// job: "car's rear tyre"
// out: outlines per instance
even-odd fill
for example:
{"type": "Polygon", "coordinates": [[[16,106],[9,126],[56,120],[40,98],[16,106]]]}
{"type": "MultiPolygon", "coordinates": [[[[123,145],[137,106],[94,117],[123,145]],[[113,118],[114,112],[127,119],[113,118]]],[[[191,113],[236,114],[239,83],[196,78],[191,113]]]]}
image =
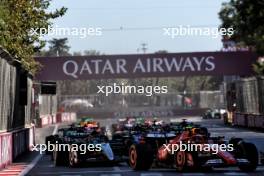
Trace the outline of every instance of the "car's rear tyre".
{"type": "Polygon", "coordinates": [[[53,153],[53,161],[55,166],[62,166],[66,165],[67,161],[67,157],[65,157],[65,152],[59,151],[54,150],[53,153]]]}
{"type": "Polygon", "coordinates": [[[187,158],[186,156],[187,160],[186,163],[188,170],[193,171],[207,171],[207,172],[212,170],[212,167],[210,166],[203,166],[205,163],[205,159],[203,159],[198,156],[198,152],[194,151],[192,152],[190,152],[186,154],[187,158]]]}
{"type": "Polygon", "coordinates": [[[54,161],[54,155],[53,152],[50,156],[51,161],[54,161]]]}
{"type": "Polygon", "coordinates": [[[240,165],[239,167],[241,171],[247,172],[251,172],[256,170],[258,163],[259,160],[258,151],[255,145],[251,143],[248,143],[244,142],[240,145],[242,145],[243,152],[243,156],[242,157],[247,159],[249,162],[249,164],[244,165],[240,165]]]}
{"type": "Polygon", "coordinates": [[[186,158],[186,153],[183,151],[177,151],[174,157],[174,159],[177,171],[181,171],[185,170],[186,166],[187,166],[186,163],[187,159],[186,158]]]}
{"type": "Polygon", "coordinates": [[[80,164],[80,157],[78,151],[74,151],[72,150],[70,151],[69,152],[69,166],[72,167],[78,167],[80,164]]]}
{"type": "Polygon", "coordinates": [[[129,153],[129,166],[134,170],[148,170],[151,168],[153,161],[153,155],[152,150],[150,145],[146,144],[134,144],[130,146],[129,153]]]}
{"type": "MultiPolygon", "coordinates": [[[[49,144],[54,144],[55,139],[54,135],[49,135],[51,136],[48,136],[45,138],[45,142],[46,146],[51,145],[49,144]]],[[[50,151],[46,150],[45,153],[47,155],[51,155],[52,157],[53,153],[50,151]]]]}

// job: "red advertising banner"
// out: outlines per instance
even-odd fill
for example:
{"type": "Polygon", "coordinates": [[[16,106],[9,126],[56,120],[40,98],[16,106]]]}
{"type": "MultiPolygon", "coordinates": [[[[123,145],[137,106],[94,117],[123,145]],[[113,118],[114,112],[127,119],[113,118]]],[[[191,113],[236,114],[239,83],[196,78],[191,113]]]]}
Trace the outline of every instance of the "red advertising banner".
{"type": "Polygon", "coordinates": [[[42,65],[41,71],[37,74],[35,79],[43,81],[70,80],[102,79],[113,78],[128,78],[151,77],[165,77],[186,76],[209,75],[240,75],[245,76],[253,74],[252,65],[257,59],[257,54],[249,51],[241,51],[237,52],[204,52],[182,53],[154,54],[142,54],[120,55],[83,56],[48,57],[38,57],[34,58],[42,65]]]}

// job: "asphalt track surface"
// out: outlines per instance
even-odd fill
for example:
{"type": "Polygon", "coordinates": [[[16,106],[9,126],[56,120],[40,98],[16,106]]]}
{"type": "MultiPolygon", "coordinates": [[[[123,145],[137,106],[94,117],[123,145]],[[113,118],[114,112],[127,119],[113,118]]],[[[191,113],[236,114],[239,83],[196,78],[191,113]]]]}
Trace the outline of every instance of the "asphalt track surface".
{"type": "MultiPolygon", "coordinates": [[[[219,168],[215,168],[211,171],[199,172],[188,172],[181,173],[169,168],[153,168],[148,171],[135,172],[128,167],[126,163],[121,163],[118,165],[110,165],[103,163],[86,163],[85,165],[78,168],[70,168],[66,166],[55,167],[49,156],[43,155],[38,155],[39,159],[37,163],[33,163],[33,168],[25,175],[32,176],[97,176],[173,176],[177,175],[188,176],[201,176],[205,175],[222,176],[245,176],[249,175],[256,176],[264,176],[264,166],[260,165],[255,172],[247,173],[241,172],[237,167],[219,168]]],[[[256,145],[259,150],[264,150],[264,133],[260,132],[251,131],[246,129],[235,128],[224,126],[222,121],[217,119],[209,120],[205,120],[199,117],[189,117],[188,120],[202,125],[208,127],[209,131],[212,136],[224,136],[227,138],[234,136],[243,138],[247,141],[252,142],[256,145]]],[[[39,130],[37,136],[38,142],[44,142],[43,140],[45,135],[52,134],[56,129],[54,131],[55,126],[39,130]]],[[[106,126],[107,128],[111,126],[111,124],[117,121],[113,119],[106,119],[104,120],[100,120],[101,126],[106,126]]],[[[177,121],[182,120],[179,118],[169,118],[168,120],[177,121]]]]}

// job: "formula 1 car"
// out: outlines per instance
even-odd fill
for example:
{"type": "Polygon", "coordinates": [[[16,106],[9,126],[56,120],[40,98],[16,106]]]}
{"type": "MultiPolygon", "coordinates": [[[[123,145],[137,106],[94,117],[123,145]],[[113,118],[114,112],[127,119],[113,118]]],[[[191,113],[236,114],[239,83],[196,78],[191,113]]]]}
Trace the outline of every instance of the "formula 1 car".
{"type": "Polygon", "coordinates": [[[226,115],[226,110],[222,109],[208,109],[203,115],[203,119],[220,119],[226,115]]]}
{"type": "Polygon", "coordinates": [[[143,124],[145,123],[145,119],[140,117],[128,117],[124,118],[118,119],[118,123],[114,124],[112,124],[112,133],[114,133],[118,131],[123,131],[136,125],[137,124],[143,124]]]}
{"type": "Polygon", "coordinates": [[[46,141],[47,145],[53,145],[53,152],[47,154],[51,154],[54,161],[55,166],[64,165],[69,165],[70,167],[74,167],[78,166],[82,163],[88,161],[110,161],[108,162],[114,161],[114,156],[107,137],[94,129],[92,130],[85,127],[76,127],[72,126],[69,128],[58,129],[58,134],[46,137],[46,141]]]}
{"type": "Polygon", "coordinates": [[[136,123],[122,124],[123,127],[118,130],[115,131],[112,136],[112,141],[111,139],[110,144],[116,157],[121,158],[126,161],[128,162],[129,160],[129,151],[131,146],[134,145],[142,143],[140,142],[145,142],[146,139],[150,145],[151,144],[152,148],[156,148],[166,142],[166,140],[174,138],[178,132],[178,129],[170,127],[170,124],[166,124],[156,119],[152,120],[148,119],[143,119],[145,120],[139,119],[141,120],[133,120],[133,122],[138,122],[136,123]]]}
{"type": "Polygon", "coordinates": [[[76,124],[78,124],[82,127],[95,128],[99,127],[101,125],[97,122],[93,120],[95,119],[87,117],[86,117],[85,118],[81,118],[81,120],[76,124]]]}
{"type": "Polygon", "coordinates": [[[253,143],[248,143],[239,138],[233,138],[228,142],[222,137],[211,137],[206,128],[202,127],[196,128],[187,129],[172,139],[167,137],[166,143],[163,143],[163,145],[157,145],[160,147],[153,147],[153,144],[149,142],[148,138],[141,139],[140,143],[131,145],[129,152],[129,164],[132,169],[137,170],[146,170],[150,169],[154,160],[156,165],[164,165],[174,167],[179,171],[187,170],[196,170],[200,168],[225,167],[232,166],[237,166],[243,171],[249,172],[255,170],[258,164],[258,152],[256,147],[253,143]],[[179,147],[183,145],[188,146],[199,146],[199,148],[195,150],[189,148],[185,150],[180,150],[179,147]],[[220,146],[227,146],[228,150],[222,150],[220,146]]]}
{"type": "Polygon", "coordinates": [[[178,123],[170,123],[169,126],[170,129],[178,133],[180,133],[185,130],[188,129],[190,129],[196,127],[196,128],[201,126],[197,124],[195,124],[192,122],[187,121],[187,119],[182,119],[182,121],[178,123]]]}

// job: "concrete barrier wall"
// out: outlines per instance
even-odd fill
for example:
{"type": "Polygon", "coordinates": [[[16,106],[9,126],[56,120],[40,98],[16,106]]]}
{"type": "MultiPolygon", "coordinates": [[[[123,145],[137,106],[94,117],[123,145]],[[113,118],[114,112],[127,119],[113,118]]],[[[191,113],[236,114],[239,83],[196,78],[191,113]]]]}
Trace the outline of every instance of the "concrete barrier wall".
{"type": "Polygon", "coordinates": [[[237,126],[245,127],[254,128],[264,129],[264,115],[251,114],[241,113],[235,113],[233,119],[233,124],[237,126]]]}
{"type": "Polygon", "coordinates": [[[52,124],[61,123],[75,122],[76,120],[76,113],[56,113],[58,114],[50,115],[44,115],[40,116],[40,119],[38,120],[37,127],[44,127],[52,124]]]}
{"type": "Polygon", "coordinates": [[[34,144],[35,146],[35,126],[34,126],[30,128],[29,131],[29,148],[30,150],[33,146],[34,144]]]}
{"type": "Polygon", "coordinates": [[[12,161],[12,133],[2,133],[4,134],[0,134],[0,169],[6,166],[7,165],[9,165],[12,161]]]}
{"type": "Polygon", "coordinates": [[[42,115],[42,117],[41,115],[38,123],[38,127],[42,127],[52,124],[57,122],[55,121],[53,121],[53,115],[42,115]]]}
{"type": "Polygon", "coordinates": [[[30,149],[35,143],[35,128],[34,126],[30,128],[27,128],[20,130],[12,132],[12,141],[13,139],[12,145],[13,150],[12,155],[13,153],[13,159],[17,158],[19,155],[30,150],[30,149]]]}
{"type": "Polygon", "coordinates": [[[3,133],[0,134],[0,169],[3,168],[11,163],[15,159],[20,155],[25,152],[29,151],[31,147],[35,144],[35,127],[33,126],[30,128],[26,128],[19,130],[3,133]]]}
{"type": "Polygon", "coordinates": [[[23,68],[20,62],[0,46],[0,132],[0,169],[11,163],[15,158],[24,152],[28,151],[30,147],[34,142],[34,138],[35,134],[34,127],[24,128],[26,126],[30,126],[35,114],[34,110],[33,102],[34,92],[32,76],[23,68]]]}
{"type": "Polygon", "coordinates": [[[76,113],[61,113],[61,122],[75,122],[76,120],[76,113]]]}

